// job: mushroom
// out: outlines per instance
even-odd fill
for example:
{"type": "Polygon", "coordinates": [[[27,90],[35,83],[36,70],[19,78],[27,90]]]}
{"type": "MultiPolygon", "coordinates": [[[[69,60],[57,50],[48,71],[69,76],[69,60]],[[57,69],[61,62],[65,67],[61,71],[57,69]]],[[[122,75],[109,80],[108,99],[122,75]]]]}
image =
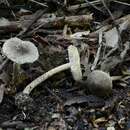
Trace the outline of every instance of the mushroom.
{"type": "Polygon", "coordinates": [[[3,43],[2,51],[5,56],[10,60],[14,62],[13,67],[13,73],[12,80],[15,84],[16,79],[18,79],[17,77],[19,76],[20,65],[23,64],[28,63],[32,63],[38,59],[39,57],[38,49],[37,48],[32,42],[28,41],[23,41],[20,39],[16,37],[12,38],[11,38],[5,41],[4,45],[3,43]],[[18,76],[17,75],[18,73],[18,76]]]}
{"type": "Polygon", "coordinates": [[[70,68],[71,70],[72,75],[75,81],[81,81],[82,79],[82,74],[80,64],[80,59],[78,51],[76,47],[72,45],[71,44],[68,48],[69,63],[64,64],[53,69],[40,76],[33,81],[29,84],[26,87],[23,91],[23,93],[27,94],[29,95],[32,90],[38,85],[42,82],[44,81],[55,74],[56,74],[62,71],[66,70],[70,68]]]}
{"type": "Polygon", "coordinates": [[[7,58],[14,62],[18,64],[31,63],[32,63],[38,59],[39,58],[39,54],[37,49],[35,45],[32,42],[28,41],[23,41],[20,39],[16,37],[12,38],[11,38],[6,41],[3,46],[2,49],[4,55],[8,57],[7,58]]]}
{"type": "Polygon", "coordinates": [[[113,88],[112,81],[115,80],[113,81],[118,80],[123,76],[112,76],[112,77],[107,73],[100,70],[95,70],[91,72],[88,76],[86,82],[85,80],[86,84],[86,85],[90,92],[95,95],[102,97],[106,97],[104,96],[109,97],[107,96],[111,95],[112,91],[112,86],[113,88]]]}

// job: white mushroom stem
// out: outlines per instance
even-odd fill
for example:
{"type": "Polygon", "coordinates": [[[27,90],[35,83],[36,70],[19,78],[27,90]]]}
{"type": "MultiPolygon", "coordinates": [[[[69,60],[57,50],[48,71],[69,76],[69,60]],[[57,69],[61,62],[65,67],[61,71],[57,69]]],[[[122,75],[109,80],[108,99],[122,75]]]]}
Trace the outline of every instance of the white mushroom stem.
{"type": "Polygon", "coordinates": [[[123,77],[121,76],[111,76],[111,80],[114,81],[119,80],[123,77]]]}
{"type": "Polygon", "coordinates": [[[71,66],[71,64],[69,63],[65,63],[67,64],[64,64],[53,69],[40,76],[34,80],[29,84],[28,84],[24,90],[23,89],[23,93],[28,94],[30,94],[33,89],[38,85],[49,78],[49,77],[53,76],[53,75],[65,70],[69,69],[71,66]]]}
{"type": "Polygon", "coordinates": [[[19,74],[21,68],[20,64],[18,64],[14,62],[13,65],[13,69],[12,78],[12,82],[15,84],[17,82],[17,78],[18,80],[20,75],[19,74]]]}
{"type": "Polygon", "coordinates": [[[72,45],[71,44],[68,48],[69,61],[70,62],[55,68],[51,70],[40,76],[33,81],[28,85],[26,87],[23,92],[23,93],[30,94],[31,91],[38,85],[42,82],[44,81],[55,74],[68,69],[70,68],[71,70],[72,75],[74,79],[74,80],[79,81],[83,80],[82,79],[82,74],[80,64],[80,59],[78,51],[76,47],[72,45]]]}

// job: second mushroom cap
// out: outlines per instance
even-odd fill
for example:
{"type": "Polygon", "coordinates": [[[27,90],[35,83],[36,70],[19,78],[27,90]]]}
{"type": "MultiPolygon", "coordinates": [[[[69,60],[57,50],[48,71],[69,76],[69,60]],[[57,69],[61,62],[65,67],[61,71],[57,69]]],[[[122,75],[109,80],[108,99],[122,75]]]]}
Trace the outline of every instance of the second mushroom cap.
{"type": "Polygon", "coordinates": [[[7,40],[4,44],[2,48],[2,50],[5,56],[9,57],[7,58],[9,59],[16,63],[21,64],[28,63],[32,63],[38,59],[39,57],[38,49],[37,48],[32,42],[28,41],[23,41],[20,39],[16,37],[12,38],[11,38],[7,40]]]}

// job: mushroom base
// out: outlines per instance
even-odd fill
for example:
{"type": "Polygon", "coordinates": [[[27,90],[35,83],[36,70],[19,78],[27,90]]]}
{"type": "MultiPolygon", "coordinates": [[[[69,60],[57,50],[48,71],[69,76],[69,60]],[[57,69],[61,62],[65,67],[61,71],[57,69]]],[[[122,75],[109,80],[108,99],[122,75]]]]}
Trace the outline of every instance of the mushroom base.
{"type": "Polygon", "coordinates": [[[34,111],[36,109],[35,104],[35,103],[31,97],[27,94],[21,93],[20,93],[16,95],[15,98],[15,103],[18,108],[22,110],[30,113],[34,111]]]}

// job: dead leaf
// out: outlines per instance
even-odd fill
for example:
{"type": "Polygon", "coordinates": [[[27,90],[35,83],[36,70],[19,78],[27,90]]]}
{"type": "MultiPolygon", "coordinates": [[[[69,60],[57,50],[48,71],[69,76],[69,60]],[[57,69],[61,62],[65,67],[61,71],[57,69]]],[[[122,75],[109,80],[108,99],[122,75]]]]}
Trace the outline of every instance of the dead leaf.
{"type": "MultiPolygon", "coordinates": [[[[110,30],[104,33],[104,36],[106,40],[106,46],[113,47],[113,48],[117,46],[118,46],[119,35],[117,30],[115,26],[114,28],[113,28],[110,30]]],[[[125,21],[121,24],[119,25],[119,29],[120,33],[124,30],[126,30],[128,26],[129,22],[128,24],[128,20],[126,21],[125,21]]]]}

